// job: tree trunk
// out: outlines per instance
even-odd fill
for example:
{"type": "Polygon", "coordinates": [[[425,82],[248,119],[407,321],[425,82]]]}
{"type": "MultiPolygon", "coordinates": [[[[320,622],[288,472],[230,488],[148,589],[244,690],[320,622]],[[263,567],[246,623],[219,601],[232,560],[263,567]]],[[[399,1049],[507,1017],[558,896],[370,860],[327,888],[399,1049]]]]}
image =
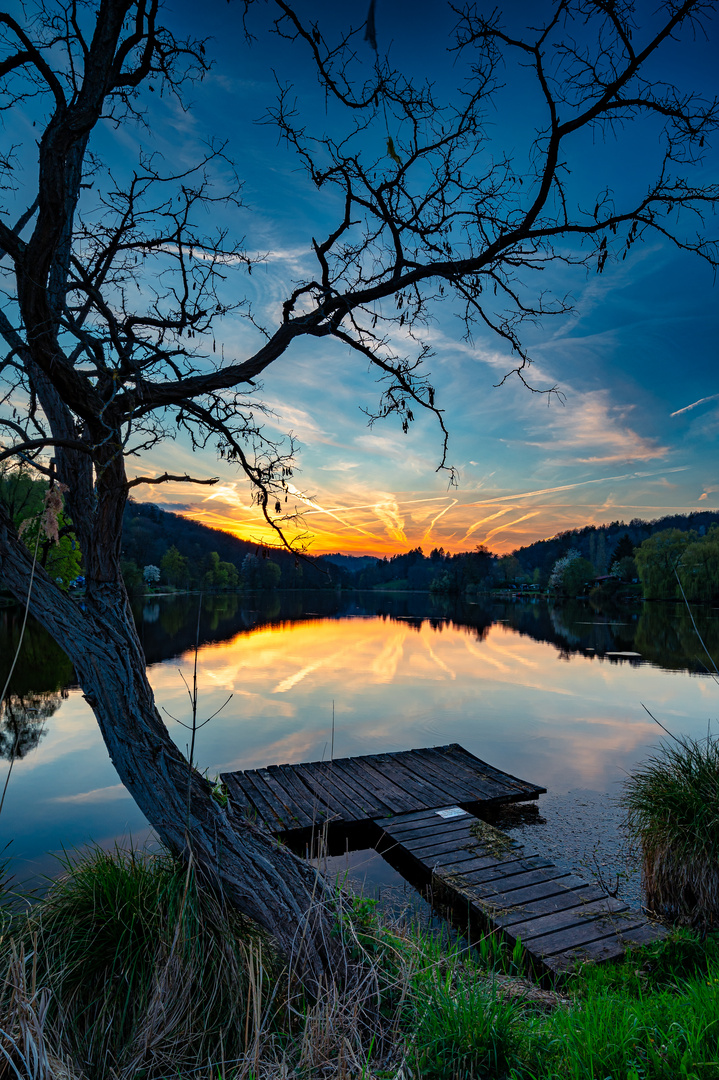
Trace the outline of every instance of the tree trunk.
{"type": "MultiPolygon", "coordinates": [[[[199,873],[218,886],[231,904],[267,929],[310,991],[316,991],[322,979],[331,978],[335,948],[331,934],[330,891],[318,872],[257,825],[223,809],[212,799],[210,785],[187,761],[171,739],[155,705],[126,592],[121,582],[96,586],[86,611],[57,588],[42,568],[36,567],[30,602],[30,611],[61,645],[73,663],[80,686],[95,715],[117,773],[154,830],[173,853],[186,857],[190,851],[199,873]]],[[[0,564],[3,582],[21,603],[28,595],[32,557],[17,536],[4,508],[0,505],[0,564]]]]}

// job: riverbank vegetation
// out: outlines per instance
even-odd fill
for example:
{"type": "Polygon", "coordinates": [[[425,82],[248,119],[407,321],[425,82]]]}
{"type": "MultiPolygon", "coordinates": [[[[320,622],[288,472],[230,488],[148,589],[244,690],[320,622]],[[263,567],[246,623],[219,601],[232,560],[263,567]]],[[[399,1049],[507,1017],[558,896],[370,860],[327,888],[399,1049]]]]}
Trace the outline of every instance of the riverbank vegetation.
{"type": "MultiPolygon", "coordinates": [[[[341,555],[303,556],[278,548],[267,549],[153,504],[128,500],[123,516],[122,573],[130,593],[177,591],[271,591],[275,589],[326,589],[349,588],[429,591],[438,596],[469,597],[492,591],[544,592],[571,597],[593,594],[597,601],[612,603],[618,599],[681,599],[681,587],[691,602],[710,601],[719,597],[719,514],[709,511],[667,517],[653,521],[613,522],[606,526],[574,529],[499,557],[481,544],[468,552],[451,553],[437,547],[425,554],[421,547],[379,559],[341,555]]],[[[28,519],[27,542],[33,542],[46,485],[23,467],[0,470],[0,501],[7,507],[17,527],[28,519]]],[[[69,518],[62,514],[59,543],[42,543],[39,562],[65,586],[83,572],[80,553],[69,518]]]]}
{"type": "Polygon", "coordinates": [[[97,850],[68,864],[40,902],[21,912],[6,905],[0,945],[3,973],[0,995],[0,1075],[18,1080],[193,1077],[236,1080],[333,1078],[459,1080],[604,1080],[609,1076],[629,1080],[707,1080],[715,1076],[719,1051],[719,938],[685,930],[628,956],[622,964],[584,968],[557,988],[541,987],[526,972],[520,948],[510,953],[492,936],[480,941],[475,952],[427,928],[379,915],[371,901],[338,896],[333,932],[341,941],[344,966],[314,1001],[300,996],[266,936],[198,881],[194,872],[163,853],[97,850]]]}
{"type": "Polygon", "coordinates": [[[627,779],[623,796],[630,832],[641,851],[643,882],[648,908],[661,916],[705,929],[719,924],[719,739],[709,734],[702,740],[670,736],[656,753],[627,779]]]}

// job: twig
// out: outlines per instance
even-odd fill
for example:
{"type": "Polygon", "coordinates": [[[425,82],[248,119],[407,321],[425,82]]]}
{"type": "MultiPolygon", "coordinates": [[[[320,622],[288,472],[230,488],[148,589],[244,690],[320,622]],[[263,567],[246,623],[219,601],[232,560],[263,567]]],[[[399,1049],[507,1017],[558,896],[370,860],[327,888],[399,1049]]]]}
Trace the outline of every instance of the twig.
{"type": "Polygon", "coordinates": [[[674,570],[681,593],[691,619],[693,627],[698,639],[711,663],[717,676],[719,676],[719,670],[715,661],[708,649],[699,631],[690,606],[687,599],[678,573],[676,564],[674,570]]]}

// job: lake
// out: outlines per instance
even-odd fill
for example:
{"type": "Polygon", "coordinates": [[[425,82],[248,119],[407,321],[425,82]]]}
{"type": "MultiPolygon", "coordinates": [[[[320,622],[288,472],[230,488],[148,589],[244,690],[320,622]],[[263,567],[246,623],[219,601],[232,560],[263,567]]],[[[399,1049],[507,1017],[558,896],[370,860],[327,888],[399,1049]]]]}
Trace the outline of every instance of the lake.
{"type": "MultiPolygon", "coordinates": [[[[549,789],[540,800],[540,818],[505,822],[530,845],[572,865],[612,875],[622,862],[617,802],[623,778],[657,746],[663,733],[643,706],[674,734],[703,737],[719,715],[719,687],[706,671],[707,659],[686,610],[674,604],[647,604],[606,614],[583,602],[549,606],[544,600],[456,602],[419,593],[314,593],[148,597],[135,608],[157,702],[177,743],[184,749],[189,733],[171,718],[189,720],[189,702],[182,676],[191,681],[198,608],[201,602],[199,655],[200,721],[231,700],[198,735],[196,757],[207,773],[330,757],[340,757],[456,742],[491,764],[549,789]]],[[[30,622],[0,728],[0,792],[7,774],[13,722],[21,726],[20,759],[15,762],[0,820],[0,850],[8,842],[14,876],[21,881],[57,872],[56,853],[90,843],[147,842],[150,830],[115,775],[91,711],[73,681],[72,668],[57,644],[30,622]]],[[[366,876],[368,889],[393,883],[396,875],[377,858],[365,853],[346,859],[356,880],[366,876]]],[[[16,608],[0,609],[0,655],[6,672],[18,638],[22,613],[16,608]]],[[[719,610],[704,608],[696,611],[697,626],[712,656],[719,656],[719,610]]],[[[636,899],[639,881],[633,869],[623,887],[628,898],[636,899]]]]}

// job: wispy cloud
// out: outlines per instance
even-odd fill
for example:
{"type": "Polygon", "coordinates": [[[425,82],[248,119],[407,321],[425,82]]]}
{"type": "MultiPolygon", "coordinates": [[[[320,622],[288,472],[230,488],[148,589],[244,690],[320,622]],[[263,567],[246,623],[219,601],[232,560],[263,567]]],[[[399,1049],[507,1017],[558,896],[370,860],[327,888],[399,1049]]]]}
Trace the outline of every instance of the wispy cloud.
{"type": "Polygon", "coordinates": [[[669,414],[672,418],[683,414],[692,410],[702,405],[719,399],[719,394],[714,394],[700,399],[669,414]]]}

